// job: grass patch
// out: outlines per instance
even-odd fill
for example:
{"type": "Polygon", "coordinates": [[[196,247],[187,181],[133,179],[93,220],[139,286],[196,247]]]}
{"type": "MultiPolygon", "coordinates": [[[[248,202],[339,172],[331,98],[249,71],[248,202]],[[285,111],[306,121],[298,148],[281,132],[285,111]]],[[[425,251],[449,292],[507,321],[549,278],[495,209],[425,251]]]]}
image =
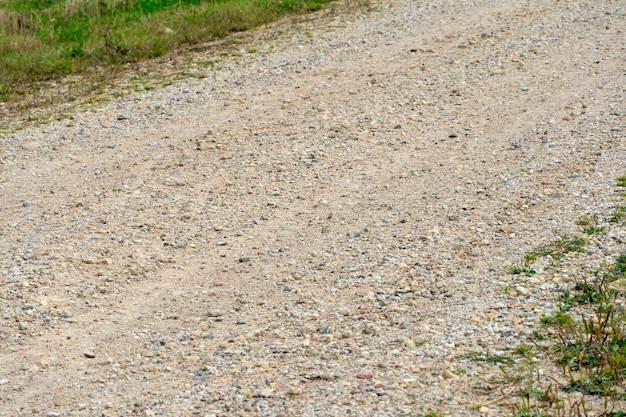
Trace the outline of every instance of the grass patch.
{"type": "Polygon", "coordinates": [[[265,24],[288,14],[305,13],[319,9],[330,0],[27,0],[3,0],[0,5],[0,101],[18,101],[41,88],[40,83],[90,71],[95,67],[105,68],[97,73],[105,80],[121,70],[126,64],[165,55],[176,49],[183,49],[265,24]]]}
{"type": "Polygon", "coordinates": [[[576,224],[582,227],[583,233],[590,235],[597,234],[601,234],[605,232],[606,228],[605,226],[598,226],[598,217],[597,213],[592,215],[584,216],[577,220],[576,224]]]}
{"type": "Polygon", "coordinates": [[[547,244],[540,246],[524,255],[522,259],[523,266],[512,265],[509,269],[510,274],[519,274],[524,273],[528,276],[534,275],[535,271],[530,268],[538,259],[549,256],[552,260],[552,266],[557,264],[569,253],[575,252],[578,253],[585,253],[584,247],[586,243],[585,239],[579,236],[575,236],[567,234],[563,234],[556,240],[547,244]]]}

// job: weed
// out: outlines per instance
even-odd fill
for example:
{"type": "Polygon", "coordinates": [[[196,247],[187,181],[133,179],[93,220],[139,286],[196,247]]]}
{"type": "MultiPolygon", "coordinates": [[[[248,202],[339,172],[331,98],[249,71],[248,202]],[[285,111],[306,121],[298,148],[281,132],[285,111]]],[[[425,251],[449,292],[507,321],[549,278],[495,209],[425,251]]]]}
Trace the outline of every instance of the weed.
{"type": "Polygon", "coordinates": [[[527,356],[528,355],[532,352],[532,348],[531,346],[523,345],[519,345],[513,349],[513,353],[517,355],[523,356],[527,356]]]}
{"type": "Polygon", "coordinates": [[[551,383],[544,389],[540,388],[541,376],[534,364],[530,359],[525,362],[527,374],[525,386],[521,388],[519,393],[522,400],[513,406],[514,417],[543,417],[562,416],[564,406],[563,402],[559,397],[559,390],[557,384],[551,383]]]}
{"type": "Polygon", "coordinates": [[[576,222],[577,225],[581,226],[585,226],[596,225],[598,222],[598,216],[595,212],[594,214],[586,216],[579,218],[576,222]]]}
{"type": "Polygon", "coordinates": [[[583,227],[583,232],[588,235],[599,234],[605,233],[606,227],[602,226],[598,226],[598,215],[594,213],[595,214],[585,216],[580,218],[576,221],[576,224],[583,227]]]}
{"type": "Polygon", "coordinates": [[[560,260],[564,258],[566,254],[573,252],[581,253],[585,253],[584,246],[586,243],[585,239],[581,237],[564,234],[559,237],[559,239],[547,244],[543,245],[524,255],[522,260],[525,267],[511,267],[510,272],[517,271],[520,273],[524,272],[528,275],[528,271],[534,271],[529,267],[540,258],[545,257],[550,257],[553,261],[552,266],[556,265],[560,260]]]}
{"type": "Polygon", "coordinates": [[[625,217],[626,219],[626,206],[622,205],[622,206],[617,207],[611,216],[608,221],[611,223],[617,223],[621,222],[625,217]]]}
{"type": "Polygon", "coordinates": [[[534,263],[538,258],[538,256],[536,253],[532,252],[525,254],[523,258],[523,261],[525,265],[530,265],[534,263]]]}
{"type": "Polygon", "coordinates": [[[525,274],[527,276],[531,276],[535,274],[535,270],[528,268],[514,265],[509,268],[509,273],[513,275],[525,274]]]}
{"type": "Polygon", "coordinates": [[[584,228],[583,231],[586,235],[600,234],[604,233],[606,229],[604,226],[600,227],[594,226],[595,225],[591,225],[584,228]]]}
{"type": "Polygon", "coordinates": [[[615,280],[622,278],[626,276],[626,252],[625,254],[621,254],[616,257],[614,263],[609,269],[609,271],[614,279],[615,280]]]}

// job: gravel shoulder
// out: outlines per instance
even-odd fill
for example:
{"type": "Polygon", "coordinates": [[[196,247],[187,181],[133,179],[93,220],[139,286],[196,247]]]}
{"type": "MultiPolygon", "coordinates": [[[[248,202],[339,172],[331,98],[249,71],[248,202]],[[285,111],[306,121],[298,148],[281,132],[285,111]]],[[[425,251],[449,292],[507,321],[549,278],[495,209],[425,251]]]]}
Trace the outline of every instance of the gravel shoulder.
{"type": "Polygon", "coordinates": [[[385,416],[418,415],[432,409],[451,416],[508,415],[515,396],[481,407],[502,395],[491,381],[502,373],[497,366],[464,359],[475,352],[502,353],[530,340],[530,328],[553,307],[556,290],[574,278],[577,265],[601,264],[625,249],[626,230],[595,238],[595,248],[557,273],[546,269],[529,281],[505,272],[531,249],[577,227],[575,220],[590,213],[609,213],[619,202],[614,178],[626,172],[625,72],[626,8],[621,1],[403,1],[375,4],[375,10],[254,32],[258,53],[220,59],[219,66],[165,88],[137,93],[67,119],[0,137],[0,415],[22,415],[385,416]]]}

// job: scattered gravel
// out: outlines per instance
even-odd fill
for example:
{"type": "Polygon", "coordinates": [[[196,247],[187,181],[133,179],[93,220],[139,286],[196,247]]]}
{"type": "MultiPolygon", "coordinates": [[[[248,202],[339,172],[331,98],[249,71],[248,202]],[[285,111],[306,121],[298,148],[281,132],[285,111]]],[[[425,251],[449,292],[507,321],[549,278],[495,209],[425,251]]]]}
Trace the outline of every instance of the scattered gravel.
{"type": "Polygon", "coordinates": [[[610,213],[620,201],[613,180],[626,169],[624,52],[625,10],[621,2],[487,1],[402,1],[374,3],[375,9],[258,30],[250,39],[258,53],[227,57],[199,56],[188,72],[203,77],[187,78],[165,88],[133,93],[65,119],[0,137],[0,355],[0,415],[37,415],[372,416],[418,415],[432,409],[449,416],[509,415],[515,395],[493,402],[502,395],[494,380],[502,375],[498,365],[470,359],[474,353],[503,354],[528,340],[540,317],[552,311],[558,289],[573,282],[584,267],[604,264],[625,248],[626,232],[618,228],[592,238],[588,253],[571,255],[558,270],[540,263],[533,278],[506,272],[528,251],[565,233],[579,230],[575,220],[590,213],[610,213]]]}

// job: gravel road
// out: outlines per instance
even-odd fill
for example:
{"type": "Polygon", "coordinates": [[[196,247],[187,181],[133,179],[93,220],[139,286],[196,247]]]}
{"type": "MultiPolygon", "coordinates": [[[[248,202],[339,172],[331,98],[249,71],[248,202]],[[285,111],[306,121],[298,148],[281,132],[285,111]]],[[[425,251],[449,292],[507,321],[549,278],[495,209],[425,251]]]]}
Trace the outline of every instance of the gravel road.
{"type": "MultiPolygon", "coordinates": [[[[331,14],[311,21],[259,29],[239,55],[214,57],[213,65],[190,68],[194,76],[156,90],[135,92],[67,118],[0,137],[0,416],[420,416],[431,410],[449,416],[506,416],[520,399],[503,378],[499,365],[475,359],[481,355],[507,354],[519,344],[528,344],[540,317],[553,311],[557,290],[573,281],[584,266],[606,263],[625,248],[626,228],[613,228],[605,235],[590,237],[590,248],[555,270],[539,265],[536,276],[509,275],[508,268],[534,247],[580,229],[575,220],[591,213],[609,213],[620,203],[614,177],[626,174],[626,3],[622,1],[484,0],[372,2],[372,10],[331,14]]],[[[548,360],[536,366],[561,378],[548,360]]]]}

